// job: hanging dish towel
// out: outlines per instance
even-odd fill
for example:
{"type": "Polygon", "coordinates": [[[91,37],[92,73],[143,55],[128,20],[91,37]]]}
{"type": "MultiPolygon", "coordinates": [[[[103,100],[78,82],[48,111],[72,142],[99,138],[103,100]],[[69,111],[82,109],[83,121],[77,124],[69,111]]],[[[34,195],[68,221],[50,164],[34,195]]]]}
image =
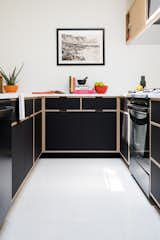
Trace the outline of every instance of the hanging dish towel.
{"type": "Polygon", "coordinates": [[[19,96],[19,120],[22,121],[25,119],[25,105],[24,96],[25,95],[21,94],[19,96]]]}

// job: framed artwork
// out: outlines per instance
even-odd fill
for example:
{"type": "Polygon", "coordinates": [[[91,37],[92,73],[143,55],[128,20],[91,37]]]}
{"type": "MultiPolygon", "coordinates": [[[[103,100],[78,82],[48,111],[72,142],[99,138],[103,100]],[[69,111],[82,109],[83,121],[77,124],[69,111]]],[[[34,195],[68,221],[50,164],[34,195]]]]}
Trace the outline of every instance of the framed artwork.
{"type": "Polygon", "coordinates": [[[105,65],[105,30],[101,28],[93,28],[87,29],[83,28],[85,29],[57,29],[57,65],[105,65]]]}

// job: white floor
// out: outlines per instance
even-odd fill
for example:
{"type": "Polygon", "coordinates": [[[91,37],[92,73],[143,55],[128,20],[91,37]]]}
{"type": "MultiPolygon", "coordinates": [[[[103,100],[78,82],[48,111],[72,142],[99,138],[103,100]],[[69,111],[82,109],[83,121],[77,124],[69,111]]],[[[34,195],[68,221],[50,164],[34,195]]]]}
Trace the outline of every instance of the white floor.
{"type": "Polygon", "coordinates": [[[0,240],[156,240],[160,239],[160,216],[153,206],[150,204],[130,175],[128,170],[122,160],[118,159],[41,159],[29,179],[29,180],[16,200],[11,210],[8,215],[5,223],[0,233],[0,240]]]}

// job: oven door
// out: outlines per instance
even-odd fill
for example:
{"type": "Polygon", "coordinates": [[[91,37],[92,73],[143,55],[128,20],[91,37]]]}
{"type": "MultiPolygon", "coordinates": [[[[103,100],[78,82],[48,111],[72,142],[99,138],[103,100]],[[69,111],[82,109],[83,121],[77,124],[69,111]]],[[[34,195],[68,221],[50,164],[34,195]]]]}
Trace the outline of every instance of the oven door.
{"type": "Polygon", "coordinates": [[[146,173],[150,174],[150,169],[149,150],[149,113],[148,108],[130,106],[129,108],[130,122],[130,160],[132,165],[132,161],[136,161],[143,169],[146,173]]]}

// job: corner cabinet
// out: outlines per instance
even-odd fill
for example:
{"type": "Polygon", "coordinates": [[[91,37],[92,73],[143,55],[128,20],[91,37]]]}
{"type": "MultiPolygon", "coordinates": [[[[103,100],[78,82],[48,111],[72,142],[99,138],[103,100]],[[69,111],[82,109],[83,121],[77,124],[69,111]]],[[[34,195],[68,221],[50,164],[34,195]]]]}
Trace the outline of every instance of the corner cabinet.
{"type": "Polygon", "coordinates": [[[12,165],[12,197],[14,197],[27,175],[33,166],[35,161],[40,155],[42,151],[42,110],[41,97],[36,99],[25,99],[25,114],[26,118],[21,122],[19,121],[16,113],[18,112],[17,108],[18,108],[17,100],[13,102],[15,109],[15,113],[13,114],[12,125],[12,156],[13,160],[12,165]]]}
{"type": "Polygon", "coordinates": [[[68,101],[68,99],[59,99],[59,100],[52,98],[46,99],[46,134],[45,132],[46,151],[112,151],[117,151],[117,98],[99,98],[76,98],[74,101],[71,97],[68,101]],[[62,103],[58,108],[57,102],[62,103]]]}

